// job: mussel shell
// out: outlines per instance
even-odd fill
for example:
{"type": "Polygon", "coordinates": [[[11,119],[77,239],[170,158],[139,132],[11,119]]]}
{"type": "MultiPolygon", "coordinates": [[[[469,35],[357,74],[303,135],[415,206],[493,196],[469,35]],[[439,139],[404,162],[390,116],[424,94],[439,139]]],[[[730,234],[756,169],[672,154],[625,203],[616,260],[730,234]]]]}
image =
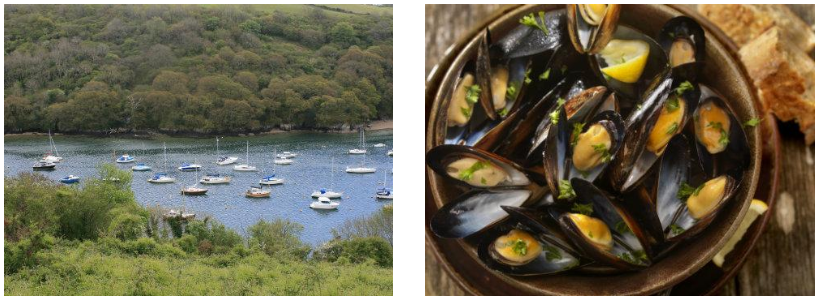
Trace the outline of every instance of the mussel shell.
{"type": "Polygon", "coordinates": [[[559,222],[567,237],[583,252],[585,256],[597,262],[606,264],[621,270],[635,270],[645,268],[651,264],[650,259],[646,258],[636,258],[636,253],[643,252],[647,253],[643,246],[647,241],[644,233],[638,226],[629,213],[614,202],[602,191],[589,182],[575,178],[570,181],[577,194],[575,202],[587,205],[592,205],[593,211],[592,217],[600,218],[608,227],[611,233],[614,245],[610,251],[602,249],[590,242],[569,216],[567,211],[560,215],[559,222]],[[629,255],[632,261],[624,260],[629,255]],[[624,225],[625,229],[616,225],[624,225]]]}
{"type": "MultiPolygon", "coordinates": [[[[649,94],[640,110],[634,110],[629,117],[628,124],[628,135],[625,140],[624,146],[614,161],[611,177],[612,186],[620,192],[626,192],[639,184],[663,153],[656,154],[646,149],[648,138],[672,93],[677,93],[675,88],[687,81],[678,78],[664,80],[660,86],[649,94]],[[660,94],[654,92],[665,92],[660,94]]],[[[677,127],[683,130],[693,114],[693,108],[697,108],[700,92],[698,84],[692,84],[693,88],[680,95],[685,101],[685,111],[681,122],[677,127]]]]}
{"type": "MultiPolygon", "coordinates": [[[[735,113],[722,97],[709,87],[701,85],[701,95],[699,103],[699,107],[709,102],[722,108],[728,115],[731,123],[729,137],[730,140],[725,150],[716,154],[710,154],[705,147],[699,142],[694,133],[694,137],[698,158],[702,168],[711,178],[721,174],[726,174],[731,176],[740,182],[750,163],[750,159],[749,146],[742,122],[737,119],[735,113]]],[[[695,119],[699,112],[698,107],[694,114],[695,119]]]]}
{"type": "Polygon", "coordinates": [[[542,236],[542,239],[560,248],[576,257],[580,257],[580,253],[576,250],[562,231],[557,220],[548,212],[547,207],[537,208],[532,208],[505,206],[501,206],[509,215],[511,220],[519,222],[525,225],[536,233],[542,236]]]}
{"type": "Polygon", "coordinates": [[[592,54],[596,53],[605,47],[612,37],[615,30],[616,30],[621,8],[619,4],[608,4],[607,8],[600,24],[594,25],[586,22],[581,14],[582,4],[566,4],[567,15],[567,26],[570,39],[575,50],[580,53],[588,53],[592,54]]]}
{"type": "Polygon", "coordinates": [[[692,81],[696,81],[699,73],[702,69],[705,63],[705,35],[701,26],[692,18],[685,16],[678,16],[666,22],[659,34],[657,40],[664,50],[666,54],[670,57],[671,50],[673,43],[680,39],[686,40],[693,48],[694,52],[695,62],[681,65],[673,67],[674,73],[681,77],[692,81]]]}
{"type": "Polygon", "coordinates": [[[484,187],[475,187],[460,179],[450,176],[447,172],[447,168],[449,164],[461,158],[466,157],[478,158],[480,160],[487,160],[504,171],[510,178],[494,187],[522,187],[530,184],[529,178],[518,165],[492,153],[477,149],[472,147],[459,145],[439,145],[429,150],[426,155],[427,165],[433,169],[437,174],[454,181],[460,185],[478,188],[486,188],[484,187]]]}
{"type": "Polygon", "coordinates": [[[431,219],[430,228],[437,236],[444,238],[463,238],[479,232],[509,216],[500,206],[522,206],[531,195],[530,190],[494,189],[492,190],[472,190],[447,203],[438,210],[431,219]]]}
{"type": "Polygon", "coordinates": [[[521,223],[508,222],[497,226],[486,232],[477,246],[478,256],[485,265],[489,268],[509,275],[520,276],[529,276],[553,274],[570,270],[575,268],[581,265],[580,260],[564,250],[554,245],[543,239],[542,235],[538,235],[536,229],[532,229],[521,223]],[[526,231],[530,233],[542,244],[543,248],[539,256],[532,261],[521,265],[510,265],[504,262],[493,255],[494,243],[498,237],[505,235],[513,229],[518,229],[526,231]],[[552,254],[550,260],[547,252],[560,252],[556,257],[552,254]]]}
{"type": "Polygon", "coordinates": [[[535,14],[538,23],[549,31],[547,35],[540,29],[520,24],[506,35],[495,43],[490,46],[493,52],[497,52],[502,59],[509,59],[527,56],[555,49],[565,44],[564,31],[566,27],[565,10],[555,10],[544,13],[544,19],[540,19],[539,15],[535,14]]]}
{"type": "Polygon", "coordinates": [[[489,119],[494,120],[498,118],[498,113],[494,110],[493,101],[493,95],[491,89],[491,78],[492,74],[491,65],[491,60],[488,45],[489,33],[487,29],[483,34],[478,47],[475,67],[476,71],[476,81],[480,86],[481,89],[478,101],[489,119]]]}
{"type": "Polygon", "coordinates": [[[651,38],[639,31],[627,26],[619,25],[613,35],[613,39],[632,40],[641,40],[647,42],[650,48],[646,64],[639,80],[634,83],[625,83],[612,78],[607,77],[601,70],[604,59],[599,55],[594,55],[588,57],[593,70],[603,83],[608,87],[622,96],[627,98],[634,99],[648,90],[649,85],[654,81],[656,77],[664,75],[670,69],[667,56],[659,44],[651,38]]]}
{"type": "MultiPolygon", "coordinates": [[[[608,132],[612,139],[609,151],[613,158],[622,145],[625,135],[625,128],[623,120],[619,114],[613,111],[603,111],[596,115],[584,124],[583,132],[587,131],[591,126],[598,123],[604,127],[608,132]]],[[[595,181],[598,175],[607,167],[610,162],[602,163],[586,173],[581,172],[574,166],[572,158],[573,154],[573,146],[572,148],[570,138],[569,141],[563,141],[566,143],[565,150],[568,151],[565,163],[570,169],[568,179],[575,178],[581,178],[591,182],[595,181]]],[[[573,123],[568,122],[572,126],[561,127],[557,126],[562,130],[566,130],[570,131],[573,127],[573,123]]],[[[571,133],[567,136],[571,137],[571,133]]],[[[563,137],[561,135],[557,137],[563,137]]]]}

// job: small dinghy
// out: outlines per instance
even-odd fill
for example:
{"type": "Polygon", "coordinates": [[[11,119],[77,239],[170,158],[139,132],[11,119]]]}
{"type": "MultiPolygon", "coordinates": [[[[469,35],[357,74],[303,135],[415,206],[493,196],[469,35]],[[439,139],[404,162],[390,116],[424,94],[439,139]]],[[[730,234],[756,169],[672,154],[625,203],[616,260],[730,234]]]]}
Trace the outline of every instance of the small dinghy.
{"type": "Polygon", "coordinates": [[[65,184],[71,184],[78,183],[80,179],[78,176],[73,175],[69,175],[60,179],[59,181],[65,184]]]}

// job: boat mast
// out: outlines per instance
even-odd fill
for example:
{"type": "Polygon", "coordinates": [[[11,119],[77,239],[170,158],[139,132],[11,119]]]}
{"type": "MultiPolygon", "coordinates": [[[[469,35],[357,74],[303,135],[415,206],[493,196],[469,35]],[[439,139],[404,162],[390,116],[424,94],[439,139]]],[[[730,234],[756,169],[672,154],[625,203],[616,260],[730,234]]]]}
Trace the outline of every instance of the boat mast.
{"type": "Polygon", "coordinates": [[[163,142],[163,150],[164,166],[164,170],[166,174],[167,172],[167,165],[166,148],[166,144],[167,143],[163,142]]]}
{"type": "Polygon", "coordinates": [[[276,166],[275,162],[278,158],[277,155],[277,151],[275,147],[274,149],[274,159],[273,164],[274,162],[273,167],[273,175],[275,175],[275,170],[276,166]]]}
{"type": "Polygon", "coordinates": [[[220,138],[216,137],[217,147],[217,159],[219,156],[219,139],[220,138]]]}
{"type": "Polygon", "coordinates": [[[249,158],[249,141],[246,141],[246,161],[247,163],[245,164],[249,166],[250,163],[249,158]]]}
{"type": "Polygon", "coordinates": [[[334,191],[334,157],[332,157],[331,160],[331,186],[330,190],[333,191],[334,191]]]}

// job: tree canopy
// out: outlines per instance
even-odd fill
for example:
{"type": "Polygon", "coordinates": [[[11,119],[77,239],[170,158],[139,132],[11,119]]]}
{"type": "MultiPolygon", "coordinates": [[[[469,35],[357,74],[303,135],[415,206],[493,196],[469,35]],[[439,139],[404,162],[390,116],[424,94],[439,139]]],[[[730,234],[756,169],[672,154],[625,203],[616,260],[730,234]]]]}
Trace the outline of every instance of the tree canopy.
{"type": "Polygon", "coordinates": [[[392,119],[392,14],[358,14],[315,6],[300,6],[296,9],[278,10],[260,5],[5,5],[5,132],[53,130],[67,132],[148,131],[205,133],[259,131],[285,126],[289,128],[330,128],[378,119],[392,119]]]}

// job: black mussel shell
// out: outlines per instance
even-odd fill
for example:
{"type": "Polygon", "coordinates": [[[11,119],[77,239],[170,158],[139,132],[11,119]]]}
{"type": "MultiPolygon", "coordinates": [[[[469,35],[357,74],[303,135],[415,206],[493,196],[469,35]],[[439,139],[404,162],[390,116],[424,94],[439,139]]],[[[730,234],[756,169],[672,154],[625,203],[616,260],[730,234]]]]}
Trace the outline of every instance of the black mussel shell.
{"type": "Polygon", "coordinates": [[[570,270],[581,266],[580,259],[544,239],[536,230],[529,227],[525,223],[515,222],[512,220],[502,224],[487,231],[483,236],[477,247],[478,252],[478,256],[481,260],[488,268],[511,275],[518,276],[529,276],[553,274],[570,270]],[[494,244],[498,237],[508,234],[512,229],[522,230],[531,234],[542,245],[542,251],[536,258],[529,262],[522,264],[510,264],[504,260],[494,252],[494,244]]]}
{"type": "Polygon", "coordinates": [[[664,50],[668,57],[674,73],[681,77],[692,81],[696,81],[699,73],[704,66],[706,53],[705,48],[705,35],[703,29],[694,19],[684,16],[680,16],[672,19],[665,24],[659,34],[657,40],[664,50]],[[688,60],[679,59],[680,55],[671,53],[675,43],[676,51],[692,51],[693,62],[683,63],[688,60]]]}
{"type": "Polygon", "coordinates": [[[630,214],[613,201],[602,191],[589,182],[581,179],[574,179],[570,182],[577,194],[572,211],[585,211],[592,209],[590,216],[601,220],[609,227],[612,238],[612,245],[610,250],[606,250],[592,243],[570,216],[570,212],[563,212],[559,218],[560,225],[568,238],[583,252],[585,256],[597,262],[609,265],[620,270],[636,270],[645,268],[652,265],[644,246],[647,242],[645,235],[630,214]],[[584,210],[577,209],[585,206],[584,210]]]}
{"type": "MultiPolygon", "coordinates": [[[[575,178],[581,178],[592,183],[597,177],[607,166],[622,145],[625,135],[625,128],[623,120],[619,114],[613,111],[605,111],[598,114],[586,122],[585,122],[581,132],[585,133],[593,124],[600,124],[607,130],[612,139],[610,148],[608,151],[610,155],[608,162],[603,162],[598,166],[586,172],[582,172],[575,167],[572,160],[573,152],[572,141],[563,141],[567,144],[564,149],[568,152],[566,163],[570,168],[569,179],[575,178]]],[[[571,126],[557,127],[561,130],[566,130],[571,131],[579,122],[567,122],[571,126]]],[[[573,139],[571,134],[567,135],[573,139]]]]}
{"type": "Polygon", "coordinates": [[[724,110],[730,118],[730,125],[729,142],[724,150],[715,154],[710,154],[705,146],[699,140],[693,133],[699,162],[703,170],[711,177],[722,174],[726,174],[731,176],[740,182],[750,163],[750,150],[745,131],[743,127],[743,123],[737,119],[734,112],[721,96],[707,86],[700,85],[702,91],[698,107],[694,114],[694,127],[698,126],[699,109],[705,105],[710,103],[724,110]]]}
{"type": "Polygon", "coordinates": [[[580,253],[576,250],[562,231],[557,220],[548,212],[547,207],[537,208],[530,208],[506,206],[502,206],[502,209],[506,211],[512,220],[524,224],[535,232],[542,236],[544,240],[560,248],[576,257],[580,257],[580,253]]]}
{"type": "Polygon", "coordinates": [[[441,145],[430,149],[426,155],[427,161],[427,165],[434,170],[437,174],[449,179],[463,186],[479,188],[508,187],[523,187],[530,184],[530,180],[521,167],[514,163],[504,158],[492,153],[466,146],[456,145],[441,145]],[[504,171],[507,177],[493,187],[477,186],[468,183],[463,179],[449,175],[447,171],[448,165],[460,159],[469,157],[483,162],[487,161],[504,171]]]}
{"type": "Polygon", "coordinates": [[[437,236],[444,238],[463,238],[479,232],[509,216],[500,206],[522,206],[531,195],[530,190],[495,189],[497,190],[472,190],[447,203],[438,210],[431,219],[430,228],[437,236]]]}
{"type": "Polygon", "coordinates": [[[542,16],[537,13],[532,14],[525,17],[533,17],[539,25],[545,28],[548,32],[547,34],[538,28],[521,24],[512,30],[506,35],[491,46],[492,52],[498,52],[503,59],[509,59],[527,56],[555,49],[566,43],[563,34],[565,30],[565,10],[556,10],[545,12],[542,16]]]}
{"type": "Polygon", "coordinates": [[[568,31],[571,42],[577,52],[594,54],[603,49],[612,37],[617,25],[621,8],[619,4],[608,4],[604,13],[598,20],[593,20],[594,24],[589,21],[584,14],[585,4],[566,4],[567,15],[568,31]]]}

